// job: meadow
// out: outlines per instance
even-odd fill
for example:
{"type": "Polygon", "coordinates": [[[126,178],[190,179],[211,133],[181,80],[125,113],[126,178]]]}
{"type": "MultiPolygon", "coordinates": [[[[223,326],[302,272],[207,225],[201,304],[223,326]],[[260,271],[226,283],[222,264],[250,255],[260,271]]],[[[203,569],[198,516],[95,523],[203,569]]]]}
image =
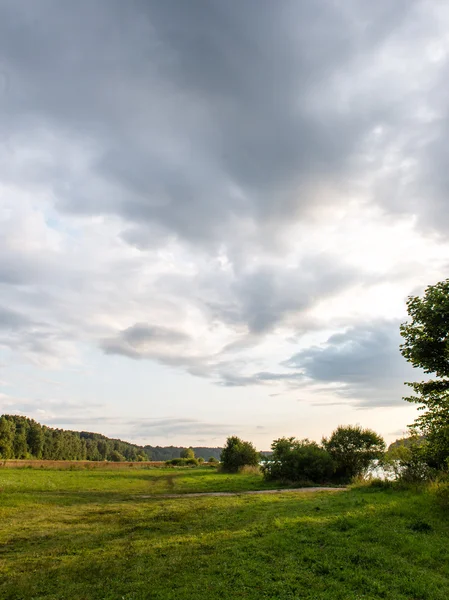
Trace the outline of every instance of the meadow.
{"type": "Polygon", "coordinates": [[[167,493],[256,490],[273,488],[256,473],[229,475],[218,473],[214,468],[178,469],[57,470],[0,468],[0,596],[1,600],[78,599],[126,600],[269,599],[357,599],[446,600],[449,596],[449,519],[435,504],[425,489],[403,490],[362,487],[336,492],[293,492],[278,494],[164,498],[167,493]]]}

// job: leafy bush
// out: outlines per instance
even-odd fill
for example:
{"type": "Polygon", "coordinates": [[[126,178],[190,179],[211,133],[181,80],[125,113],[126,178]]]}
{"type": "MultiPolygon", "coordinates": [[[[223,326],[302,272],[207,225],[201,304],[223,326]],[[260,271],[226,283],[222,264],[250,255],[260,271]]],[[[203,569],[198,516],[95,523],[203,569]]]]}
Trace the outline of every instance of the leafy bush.
{"type": "Polygon", "coordinates": [[[363,429],[359,426],[339,426],[332,434],[329,439],[323,438],[322,443],[324,447],[334,460],[336,468],[335,473],[336,479],[344,482],[348,482],[352,479],[366,473],[374,460],[381,459],[385,451],[385,443],[382,437],[370,429],[363,429]]]}
{"type": "Polygon", "coordinates": [[[109,454],[108,459],[109,461],[118,462],[122,462],[126,460],[126,459],[121,453],[116,450],[114,450],[109,454]]]}
{"type": "Polygon", "coordinates": [[[222,467],[224,471],[233,472],[237,472],[239,468],[248,465],[258,466],[259,462],[261,456],[251,442],[244,441],[236,436],[232,436],[227,438],[226,444],[221,453],[221,457],[222,467]]]}
{"type": "Polygon", "coordinates": [[[180,453],[180,457],[184,459],[191,459],[195,458],[195,454],[193,448],[189,447],[191,448],[183,448],[180,453]]]}
{"type": "Polygon", "coordinates": [[[429,445],[427,440],[421,437],[414,435],[390,446],[387,452],[381,459],[380,464],[385,471],[391,475],[398,481],[407,484],[414,484],[432,480],[437,476],[437,470],[431,466],[432,462],[431,457],[432,451],[429,455],[429,445]]]}
{"type": "Polygon", "coordinates": [[[301,441],[292,437],[288,438],[284,437],[274,441],[271,446],[272,450],[272,454],[269,460],[265,462],[262,468],[266,479],[272,480],[289,481],[308,481],[316,483],[323,483],[329,480],[333,474],[335,469],[334,463],[329,453],[317,444],[306,439],[301,441]]]}
{"type": "Polygon", "coordinates": [[[215,457],[211,456],[208,460],[208,463],[213,464],[217,464],[219,462],[215,457]]]}

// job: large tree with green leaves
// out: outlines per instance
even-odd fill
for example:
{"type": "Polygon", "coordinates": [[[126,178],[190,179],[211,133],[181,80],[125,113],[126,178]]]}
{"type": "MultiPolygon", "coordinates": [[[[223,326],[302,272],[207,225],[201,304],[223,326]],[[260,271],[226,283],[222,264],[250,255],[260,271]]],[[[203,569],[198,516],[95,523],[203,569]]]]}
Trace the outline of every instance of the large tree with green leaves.
{"type": "Polygon", "coordinates": [[[433,374],[433,378],[426,381],[407,383],[416,393],[403,399],[418,404],[423,413],[418,417],[413,426],[415,430],[425,436],[427,443],[429,463],[436,468],[447,468],[449,459],[449,279],[446,280],[426,288],[423,297],[414,296],[408,297],[407,308],[410,320],[401,325],[400,331],[404,341],[401,347],[401,354],[415,367],[420,368],[427,374],[433,374]]]}
{"type": "Polygon", "coordinates": [[[239,468],[245,466],[258,466],[260,459],[260,454],[256,449],[251,442],[244,441],[235,435],[227,438],[226,444],[221,453],[221,460],[224,470],[231,472],[238,471],[239,468]]]}
{"type": "Polygon", "coordinates": [[[385,442],[382,437],[372,430],[363,428],[357,425],[353,426],[340,426],[333,432],[329,438],[322,438],[322,445],[330,455],[334,461],[336,466],[335,473],[336,478],[345,482],[349,481],[353,478],[362,475],[367,471],[374,460],[382,458],[385,451],[385,442]]]}

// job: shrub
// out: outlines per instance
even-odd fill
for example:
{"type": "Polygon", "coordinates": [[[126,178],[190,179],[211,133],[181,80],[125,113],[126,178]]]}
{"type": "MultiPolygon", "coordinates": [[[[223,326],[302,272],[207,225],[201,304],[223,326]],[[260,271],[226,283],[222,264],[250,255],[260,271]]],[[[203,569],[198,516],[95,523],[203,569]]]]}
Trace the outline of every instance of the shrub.
{"type": "Polygon", "coordinates": [[[236,436],[232,436],[227,438],[226,444],[222,451],[221,456],[222,467],[224,471],[233,472],[237,472],[239,468],[247,465],[251,465],[255,466],[259,464],[260,455],[251,442],[244,441],[236,436]]]}
{"type": "Polygon", "coordinates": [[[268,461],[262,467],[265,478],[270,480],[297,481],[308,481],[316,483],[323,483],[329,480],[333,474],[335,469],[334,463],[329,453],[317,444],[306,439],[301,441],[292,437],[290,438],[281,438],[273,442],[271,446],[272,450],[272,455],[268,461]]]}
{"type": "Polygon", "coordinates": [[[212,456],[208,459],[208,463],[215,464],[216,464],[220,461],[214,457],[212,456]]]}
{"type": "Polygon", "coordinates": [[[374,460],[382,458],[385,450],[385,443],[382,437],[370,429],[363,429],[359,426],[339,426],[332,434],[329,439],[323,438],[322,443],[324,447],[334,460],[335,464],[335,478],[344,482],[348,482],[355,477],[365,474],[374,460]]]}
{"type": "Polygon", "coordinates": [[[184,459],[191,459],[195,458],[195,454],[193,448],[189,447],[191,448],[186,448],[182,449],[180,453],[180,457],[184,459]]]}
{"type": "Polygon", "coordinates": [[[108,459],[109,461],[118,462],[122,462],[126,460],[124,456],[119,452],[116,450],[114,450],[109,454],[108,459]]]}

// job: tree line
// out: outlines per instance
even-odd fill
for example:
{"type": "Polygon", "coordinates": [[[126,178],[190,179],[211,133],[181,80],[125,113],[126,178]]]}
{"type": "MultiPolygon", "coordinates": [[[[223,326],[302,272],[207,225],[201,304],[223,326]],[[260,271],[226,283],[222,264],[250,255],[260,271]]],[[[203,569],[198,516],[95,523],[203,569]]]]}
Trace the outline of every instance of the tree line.
{"type": "MultiPolygon", "coordinates": [[[[83,431],[79,432],[48,427],[24,416],[10,415],[4,415],[0,416],[0,459],[7,459],[76,460],[101,461],[162,461],[179,458],[185,448],[179,447],[141,446],[117,439],[109,438],[101,434],[83,431]]],[[[213,457],[218,459],[222,448],[195,447],[194,451],[196,456],[206,459],[213,457]]]]}

